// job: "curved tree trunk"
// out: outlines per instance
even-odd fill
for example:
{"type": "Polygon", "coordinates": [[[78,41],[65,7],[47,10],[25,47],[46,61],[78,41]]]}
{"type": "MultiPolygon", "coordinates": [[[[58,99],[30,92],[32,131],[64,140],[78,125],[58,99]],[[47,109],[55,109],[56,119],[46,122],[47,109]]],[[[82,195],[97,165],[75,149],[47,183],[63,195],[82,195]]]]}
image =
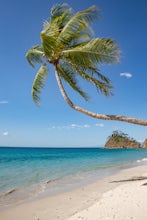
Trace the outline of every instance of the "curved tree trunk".
{"type": "Polygon", "coordinates": [[[71,100],[69,98],[64,89],[59,75],[57,69],[57,67],[55,67],[56,71],[55,69],[55,74],[58,85],[62,95],[64,99],[67,103],[69,106],[75,110],[92,117],[95,118],[105,120],[114,120],[119,121],[126,122],[130,123],[135,124],[146,126],[147,126],[147,120],[140,119],[123,116],[117,115],[107,115],[95,113],[89,111],[82,108],[78,106],[75,106],[71,100]]]}

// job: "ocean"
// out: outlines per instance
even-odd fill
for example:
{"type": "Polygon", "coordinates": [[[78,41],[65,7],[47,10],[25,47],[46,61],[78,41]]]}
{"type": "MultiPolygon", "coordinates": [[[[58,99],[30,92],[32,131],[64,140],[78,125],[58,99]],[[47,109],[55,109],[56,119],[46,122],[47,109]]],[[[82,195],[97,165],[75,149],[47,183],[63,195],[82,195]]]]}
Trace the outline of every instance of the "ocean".
{"type": "Polygon", "coordinates": [[[147,163],[147,150],[143,149],[115,149],[93,148],[36,148],[0,147],[0,203],[1,207],[5,207],[23,202],[40,196],[51,195],[87,184],[111,174],[121,169],[124,169],[128,167],[135,166],[147,163]]]}

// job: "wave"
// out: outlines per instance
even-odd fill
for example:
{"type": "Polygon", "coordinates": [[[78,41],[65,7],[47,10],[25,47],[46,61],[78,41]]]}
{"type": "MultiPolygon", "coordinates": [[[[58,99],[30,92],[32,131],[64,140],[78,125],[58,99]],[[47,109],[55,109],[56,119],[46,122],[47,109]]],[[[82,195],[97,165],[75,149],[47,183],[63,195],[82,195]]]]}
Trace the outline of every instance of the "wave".
{"type": "Polygon", "coordinates": [[[138,163],[142,162],[147,161],[147,158],[144,158],[140,160],[137,160],[138,163]]]}

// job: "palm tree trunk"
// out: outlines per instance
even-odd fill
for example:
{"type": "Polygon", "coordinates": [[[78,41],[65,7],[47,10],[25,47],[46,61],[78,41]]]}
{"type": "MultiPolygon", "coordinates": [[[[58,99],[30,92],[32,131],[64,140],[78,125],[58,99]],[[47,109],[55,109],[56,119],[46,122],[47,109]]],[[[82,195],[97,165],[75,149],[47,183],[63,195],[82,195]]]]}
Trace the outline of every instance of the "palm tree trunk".
{"type": "Polygon", "coordinates": [[[107,115],[95,113],[89,111],[82,108],[78,106],[75,106],[71,100],[70,100],[63,87],[60,77],[58,73],[57,67],[55,67],[55,74],[58,85],[61,93],[64,99],[70,107],[74,109],[75,110],[92,117],[95,118],[105,120],[114,120],[119,121],[126,122],[130,123],[135,124],[146,126],[147,126],[147,120],[140,119],[123,116],[117,115],[107,115]]]}

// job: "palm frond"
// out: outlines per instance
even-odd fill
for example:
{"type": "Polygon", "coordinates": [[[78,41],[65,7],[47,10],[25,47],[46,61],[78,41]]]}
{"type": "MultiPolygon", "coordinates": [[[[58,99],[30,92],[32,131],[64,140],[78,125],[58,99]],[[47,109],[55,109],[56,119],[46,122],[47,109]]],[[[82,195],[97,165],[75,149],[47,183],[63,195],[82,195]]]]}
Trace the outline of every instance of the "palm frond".
{"type": "MultiPolygon", "coordinates": [[[[79,66],[79,68],[87,69],[88,68],[92,66],[92,67],[96,65],[95,64],[92,59],[85,58],[87,57],[85,56],[83,60],[83,56],[80,55],[79,50],[77,52],[77,57],[76,55],[75,50],[71,48],[69,51],[69,49],[67,50],[63,50],[60,56],[60,60],[64,62],[66,62],[76,66],[79,66]]],[[[85,44],[84,42],[83,44],[85,44]]]]}
{"type": "Polygon", "coordinates": [[[93,83],[96,88],[97,88],[98,92],[100,92],[106,96],[108,96],[112,95],[111,89],[114,87],[112,86],[110,81],[107,77],[103,77],[103,75],[99,73],[100,74],[98,74],[101,80],[99,80],[96,78],[90,75],[86,72],[74,66],[71,67],[75,70],[76,74],[80,75],[83,79],[91,83],[93,83]]]}
{"type": "Polygon", "coordinates": [[[91,64],[92,65],[103,63],[111,64],[112,63],[118,62],[119,58],[119,51],[117,46],[115,42],[111,39],[103,39],[97,38],[90,41],[86,44],[81,46],[80,45],[74,48],[65,50],[62,51],[63,58],[69,61],[74,62],[78,65],[79,64],[84,65],[85,67],[91,64]]]}
{"type": "Polygon", "coordinates": [[[42,47],[40,46],[34,46],[28,50],[26,54],[26,58],[29,63],[32,67],[35,67],[35,63],[43,63],[43,56],[44,52],[42,47]]]}
{"type": "Polygon", "coordinates": [[[43,48],[44,50],[45,56],[48,58],[50,58],[54,52],[57,47],[57,40],[56,40],[59,33],[58,26],[54,24],[52,26],[50,23],[46,22],[44,26],[44,28],[40,34],[41,39],[43,48]]]}
{"type": "Polygon", "coordinates": [[[71,35],[71,37],[68,42],[67,41],[65,46],[64,44],[64,49],[73,48],[74,48],[80,45],[80,46],[83,45],[84,45],[91,40],[94,33],[91,27],[88,26],[84,28],[81,26],[79,26],[79,29],[71,35]]]}
{"type": "MultiPolygon", "coordinates": [[[[111,82],[109,78],[105,76],[101,73],[100,72],[98,69],[97,65],[94,64],[96,63],[90,62],[90,61],[85,64],[87,65],[82,65],[81,63],[77,63],[75,64],[74,60],[73,63],[71,59],[70,62],[69,62],[73,69],[77,72],[77,71],[81,71],[88,72],[88,74],[90,74],[92,76],[96,75],[101,80],[105,83],[107,84],[111,84],[111,82]]],[[[66,59],[62,59],[64,60],[65,63],[66,61],[66,59]]],[[[84,43],[83,44],[84,46],[84,43]]]]}
{"type": "Polygon", "coordinates": [[[55,24],[57,25],[59,29],[59,33],[61,32],[63,28],[70,19],[72,15],[72,8],[68,8],[65,10],[61,12],[63,13],[59,13],[58,16],[54,16],[53,19],[51,16],[50,22],[51,24],[55,24]]]}
{"type": "Polygon", "coordinates": [[[61,32],[63,28],[70,19],[72,11],[72,9],[70,8],[65,11],[64,12],[64,13],[60,15],[60,16],[55,19],[54,18],[54,22],[53,20],[52,23],[56,23],[57,24],[59,28],[59,32],[61,32]]]}
{"type": "Polygon", "coordinates": [[[54,54],[54,50],[55,51],[57,47],[58,49],[57,39],[65,24],[70,18],[71,17],[71,13],[72,9],[67,7],[69,6],[66,4],[62,4],[60,5],[56,5],[52,8],[51,13],[50,21],[45,21],[44,24],[43,29],[40,35],[42,43],[45,53],[45,54],[48,58],[54,54]]]}
{"type": "Polygon", "coordinates": [[[86,71],[92,75],[90,76],[92,76],[96,75],[99,79],[103,81],[104,83],[111,84],[111,82],[109,78],[105,76],[101,73],[100,72],[96,66],[91,66],[87,68],[81,68],[83,67],[79,68],[78,66],[78,69],[86,71]]]}
{"type": "Polygon", "coordinates": [[[77,84],[77,79],[76,81],[75,75],[70,67],[70,65],[66,64],[58,64],[58,67],[57,68],[61,78],[63,78],[69,85],[71,87],[77,92],[87,101],[89,100],[89,98],[87,94],[83,91],[80,88],[77,84]]]}
{"type": "Polygon", "coordinates": [[[58,55],[57,51],[59,51],[61,47],[62,49],[62,44],[58,44],[57,39],[61,32],[64,26],[71,16],[71,10],[70,8],[66,10],[65,9],[67,5],[65,4],[61,4],[63,5],[58,5],[53,8],[53,10],[51,14],[51,17],[50,22],[46,21],[44,23],[43,29],[40,35],[45,54],[48,58],[52,57],[56,52],[58,55]]]}
{"type": "Polygon", "coordinates": [[[98,17],[98,10],[96,6],[92,6],[87,9],[79,12],[78,12],[71,17],[71,18],[64,27],[61,32],[58,38],[58,42],[66,45],[67,43],[71,42],[72,39],[74,39],[75,34],[80,33],[84,28],[88,27],[90,22],[91,22],[96,18],[98,17]]]}
{"type": "MultiPolygon", "coordinates": [[[[99,92],[100,92],[106,96],[108,96],[112,95],[111,89],[114,87],[109,83],[107,83],[103,81],[101,81],[91,76],[85,72],[83,71],[79,71],[80,74],[82,78],[88,81],[93,83],[97,89],[98,91],[99,92]]],[[[105,80],[106,82],[106,79],[105,80]]]]}
{"type": "Polygon", "coordinates": [[[112,84],[111,83],[110,79],[102,74],[98,71],[95,70],[92,74],[95,73],[98,77],[99,78],[104,82],[108,84],[112,84]]]}
{"type": "Polygon", "coordinates": [[[32,88],[32,97],[34,101],[36,104],[37,105],[39,106],[40,98],[40,93],[41,93],[44,86],[47,75],[47,69],[46,65],[42,65],[38,71],[35,77],[32,88]]]}
{"type": "Polygon", "coordinates": [[[65,10],[66,12],[69,8],[68,4],[64,3],[62,4],[58,4],[54,5],[51,9],[50,16],[50,21],[52,22],[56,19],[61,16],[65,13],[65,10]]]}

